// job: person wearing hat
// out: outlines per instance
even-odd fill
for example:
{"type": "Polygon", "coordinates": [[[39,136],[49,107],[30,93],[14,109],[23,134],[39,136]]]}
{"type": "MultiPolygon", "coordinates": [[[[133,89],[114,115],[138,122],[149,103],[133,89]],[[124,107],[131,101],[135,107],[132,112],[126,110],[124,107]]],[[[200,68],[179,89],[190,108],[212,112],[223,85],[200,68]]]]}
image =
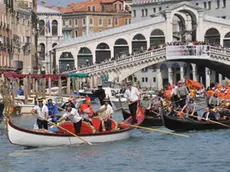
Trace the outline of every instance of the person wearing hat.
{"type": "Polygon", "coordinates": [[[92,94],[99,99],[101,105],[104,105],[104,101],[103,101],[105,98],[106,97],[105,90],[103,89],[101,84],[99,84],[98,87],[98,89],[92,94]]]}
{"type": "Polygon", "coordinates": [[[108,98],[107,98],[103,100],[105,101],[104,102],[105,104],[101,106],[97,112],[96,113],[96,114],[101,120],[102,121],[100,127],[99,131],[101,132],[102,131],[108,131],[112,129],[112,121],[109,119],[112,118],[112,113],[114,112],[112,106],[108,103],[110,102],[108,98]]]}
{"type": "Polygon", "coordinates": [[[89,122],[92,126],[92,120],[90,119],[94,116],[94,112],[93,109],[91,105],[91,101],[90,97],[86,97],[85,99],[85,103],[80,106],[80,113],[83,118],[84,121],[89,122]]]}
{"type": "Polygon", "coordinates": [[[44,129],[48,130],[48,121],[47,123],[48,115],[48,109],[46,105],[44,103],[43,105],[43,100],[44,99],[40,98],[38,100],[38,105],[34,105],[36,106],[32,109],[31,113],[34,114],[36,114],[37,118],[36,123],[37,121],[37,127],[40,129],[44,128],[44,129]]]}
{"type": "Polygon", "coordinates": [[[129,105],[129,109],[132,117],[132,124],[136,124],[137,123],[136,114],[137,108],[137,104],[139,100],[140,92],[136,87],[132,86],[132,83],[131,82],[127,82],[127,88],[124,94],[125,99],[126,98],[129,105]]]}
{"type": "Polygon", "coordinates": [[[53,103],[51,98],[49,98],[46,105],[48,109],[48,114],[49,116],[52,120],[52,122],[56,122],[57,120],[56,114],[57,115],[58,114],[58,110],[56,104],[53,103]]]}
{"type": "Polygon", "coordinates": [[[66,113],[56,122],[59,123],[64,120],[69,119],[74,125],[76,135],[77,134],[79,134],[81,130],[82,118],[79,114],[77,110],[78,109],[72,108],[71,103],[66,103],[66,113]]]}
{"type": "Polygon", "coordinates": [[[76,108],[74,102],[72,98],[69,98],[67,103],[66,101],[61,107],[62,109],[66,109],[66,104],[69,104],[70,103],[72,108],[76,108]]]}
{"type": "Polygon", "coordinates": [[[183,83],[180,81],[178,81],[178,83],[177,94],[179,101],[180,99],[179,104],[182,109],[186,103],[187,97],[187,96],[189,93],[189,92],[186,86],[181,84],[183,83]]]}

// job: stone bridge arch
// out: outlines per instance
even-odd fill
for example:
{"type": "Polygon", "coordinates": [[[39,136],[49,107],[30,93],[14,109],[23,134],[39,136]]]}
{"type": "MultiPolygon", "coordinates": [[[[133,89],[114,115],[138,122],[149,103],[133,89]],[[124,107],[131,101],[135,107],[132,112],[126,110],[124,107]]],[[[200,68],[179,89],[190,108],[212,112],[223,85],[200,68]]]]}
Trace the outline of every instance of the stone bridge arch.
{"type": "Polygon", "coordinates": [[[219,45],[220,43],[220,31],[219,33],[218,29],[214,28],[209,28],[211,29],[206,30],[204,37],[205,38],[205,42],[210,43],[208,44],[212,44],[216,45],[215,44],[219,45]]]}

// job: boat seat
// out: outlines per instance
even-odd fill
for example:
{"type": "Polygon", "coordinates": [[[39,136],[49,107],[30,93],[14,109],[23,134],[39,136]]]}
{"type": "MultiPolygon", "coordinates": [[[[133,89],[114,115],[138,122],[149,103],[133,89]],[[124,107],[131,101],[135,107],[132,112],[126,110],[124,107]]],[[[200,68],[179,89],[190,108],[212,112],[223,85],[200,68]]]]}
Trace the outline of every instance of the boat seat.
{"type": "MultiPolygon", "coordinates": [[[[88,123],[83,121],[81,127],[80,135],[81,134],[92,134],[96,132],[95,128],[88,123]]],[[[69,121],[65,122],[62,124],[61,125],[60,127],[61,127],[75,134],[75,131],[73,123],[69,121]]],[[[60,132],[60,133],[64,133],[66,134],[68,133],[64,130],[60,128],[60,132]]]]}
{"type": "MultiPolygon", "coordinates": [[[[92,117],[92,121],[94,128],[97,130],[95,131],[99,131],[101,123],[101,120],[99,118],[95,117],[93,119],[92,117]]],[[[112,128],[111,126],[112,129],[110,131],[113,131],[118,129],[118,126],[116,121],[111,118],[110,119],[112,122],[112,128]]],[[[109,131],[104,131],[104,132],[108,132],[109,131]]]]}

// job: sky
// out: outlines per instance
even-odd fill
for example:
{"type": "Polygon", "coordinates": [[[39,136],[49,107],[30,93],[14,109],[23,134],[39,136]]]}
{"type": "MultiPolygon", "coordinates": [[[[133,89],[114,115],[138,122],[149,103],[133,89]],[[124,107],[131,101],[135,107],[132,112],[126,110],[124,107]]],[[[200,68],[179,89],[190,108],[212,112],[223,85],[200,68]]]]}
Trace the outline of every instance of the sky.
{"type": "MultiPolygon", "coordinates": [[[[60,4],[62,6],[66,6],[71,3],[75,3],[83,1],[87,1],[85,0],[43,0],[44,1],[45,1],[47,5],[51,5],[58,6],[60,4]]],[[[39,0],[38,1],[39,5],[42,0],[39,0]]]]}

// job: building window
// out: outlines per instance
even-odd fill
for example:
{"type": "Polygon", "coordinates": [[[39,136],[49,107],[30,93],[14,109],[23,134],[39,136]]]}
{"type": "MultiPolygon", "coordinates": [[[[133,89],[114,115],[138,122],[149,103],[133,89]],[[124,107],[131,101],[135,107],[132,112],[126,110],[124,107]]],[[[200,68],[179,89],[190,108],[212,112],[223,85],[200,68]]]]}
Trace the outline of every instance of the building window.
{"type": "Polygon", "coordinates": [[[133,16],[135,19],[136,15],[136,10],[133,10],[133,16]]]}
{"type": "Polygon", "coordinates": [[[58,22],[55,20],[53,20],[52,23],[52,34],[53,36],[57,36],[58,34],[58,22]]]}
{"type": "Polygon", "coordinates": [[[204,2],[204,7],[206,10],[207,6],[207,2],[204,2]]]}
{"type": "Polygon", "coordinates": [[[111,19],[108,19],[108,26],[112,26],[112,24],[111,19]]]}
{"type": "Polygon", "coordinates": [[[44,20],[40,20],[39,23],[39,34],[41,35],[45,35],[45,24],[44,20]]]}
{"type": "Polygon", "coordinates": [[[117,27],[118,23],[118,18],[115,18],[115,24],[117,27]]]}
{"type": "Polygon", "coordinates": [[[156,81],[156,77],[153,77],[153,81],[155,84],[156,81]]]}
{"type": "Polygon", "coordinates": [[[91,7],[89,5],[88,7],[88,11],[91,11],[91,7]]]}
{"type": "Polygon", "coordinates": [[[196,3],[196,6],[199,6],[199,3],[196,3]]]}
{"type": "Polygon", "coordinates": [[[142,18],[144,15],[144,9],[142,9],[142,18]]]}
{"type": "Polygon", "coordinates": [[[72,23],[72,20],[70,18],[69,20],[69,24],[71,27],[72,23]]]}
{"type": "Polygon", "coordinates": [[[221,18],[226,19],[226,16],[221,16],[221,18]]]}
{"type": "Polygon", "coordinates": [[[219,9],[220,5],[220,1],[218,0],[217,1],[217,7],[215,8],[219,9]]]}
{"type": "Polygon", "coordinates": [[[93,25],[93,18],[90,18],[90,25],[93,25]]]}
{"type": "Polygon", "coordinates": [[[159,11],[163,10],[162,9],[162,7],[159,7],[159,11]]]}
{"type": "Polygon", "coordinates": [[[96,7],[94,5],[92,8],[93,13],[94,12],[96,11],[96,7]]]}
{"type": "Polygon", "coordinates": [[[129,24],[128,23],[128,19],[125,19],[125,25],[129,24]]]}
{"type": "Polygon", "coordinates": [[[227,7],[226,6],[226,0],[223,0],[223,8],[227,7]]]}
{"type": "Polygon", "coordinates": [[[208,9],[211,9],[211,1],[209,1],[208,4],[208,9]]]}
{"type": "Polygon", "coordinates": [[[142,82],[145,82],[145,78],[143,76],[142,78],[142,82]]]}
{"type": "Polygon", "coordinates": [[[153,13],[156,13],[156,8],[153,8],[153,13]]]}
{"type": "Polygon", "coordinates": [[[63,25],[65,25],[65,20],[63,20],[63,25]]]}
{"type": "Polygon", "coordinates": [[[78,31],[75,31],[75,37],[78,37],[78,31]]]}
{"type": "Polygon", "coordinates": [[[119,6],[119,10],[122,10],[122,7],[120,3],[119,6]]]}
{"type": "Polygon", "coordinates": [[[85,17],[82,21],[83,25],[87,24],[86,23],[86,21],[85,17]]]}
{"type": "Polygon", "coordinates": [[[78,25],[78,21],[79,20],[75,19],[75,25],[78,25]]]}
{"type": "Polygon", "coordinates": [[[148,82],[148,77],[145,77],[145,82],[148,82]]]}
{"type": "Polygon", "coordinates": [[[145,9],[145,16],[148,16],[148,9],[145,9]]]}
{"type": "Polygon", "coordinates": [[[45,60],[45,46],[42,42],[40,45],[40,54],[39,52],[40,58],[41,60],[45,60]]]}
{"type": "Polygon", "coordinates": [[[129,19],[129,24],[131,24],[131,19],[129,19]]]}
{"type": "Polygon", "coordinates": [[[103,25],[103,21],[100,17],[99,19],[99,26],[102,26],[103,25]]]}

